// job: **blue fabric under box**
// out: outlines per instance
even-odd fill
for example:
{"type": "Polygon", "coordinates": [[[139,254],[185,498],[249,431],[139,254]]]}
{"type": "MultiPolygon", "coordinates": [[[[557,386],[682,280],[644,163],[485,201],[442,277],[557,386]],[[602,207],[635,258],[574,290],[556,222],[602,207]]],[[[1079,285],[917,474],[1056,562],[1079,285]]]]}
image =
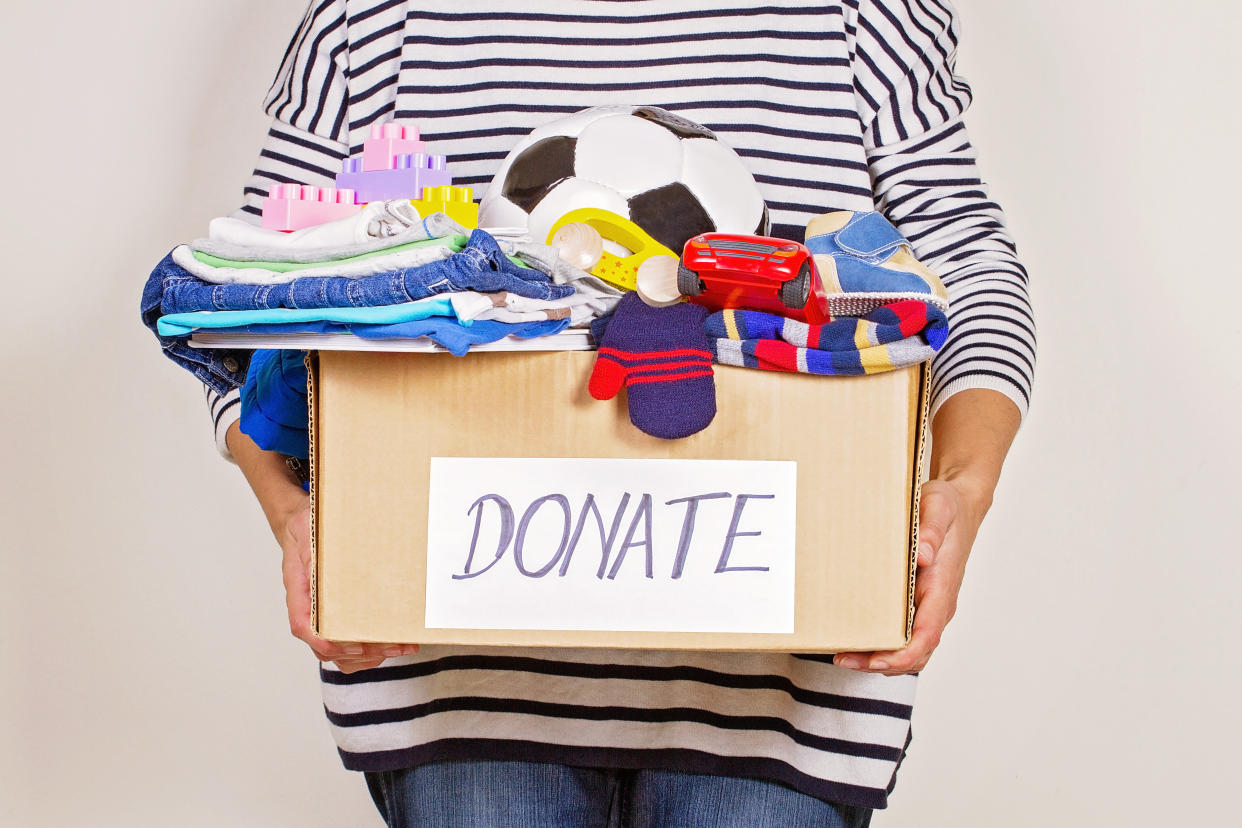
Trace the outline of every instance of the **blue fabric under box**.
{"type": "Polygon", "coordinates": [[[240,430],[263,449],[305,459],[309,457],[307,399],[307,375],[304,352],[296,350],[258,350],[253,356],[241,395],[240,430]]]}
{"type": "MultiPolygon", "coordinates": [[[[240,428],[261,448],[301,458],[309,457],[306,375],[302,351],[262,349],[255,352],[242,391],[240,428]]],[[[567,328],[568,319],[517,324],[480,320],[465,328],[453,320],[434,317],[418,321],[387,325],[355,325],[327,322],[255,325],[231,331],[258,334],[316,334],[349,333],[366,338],[412,338],[426,336],[441,344],[455,355],[464,356],[472,345],[496,341],[510,335],[522,338],[534,338],[553,334],[567,328]]]]}

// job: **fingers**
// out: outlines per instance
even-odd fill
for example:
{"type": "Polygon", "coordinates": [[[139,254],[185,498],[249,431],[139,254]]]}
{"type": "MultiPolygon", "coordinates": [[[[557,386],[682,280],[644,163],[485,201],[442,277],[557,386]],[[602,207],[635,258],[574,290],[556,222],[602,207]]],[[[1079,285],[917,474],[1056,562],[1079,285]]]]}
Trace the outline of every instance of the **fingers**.
{"type": "Polygon", "coordinates": [[[964,572],[964,561],[960,552],[960,539],[947,538],[937,548],[937,562],[920,568],[916,582],[915,595],[915,616],[910,639],[906,646],[898,650],[843,654],[834,658],[834,664],[845,668],[892,676],[923,671],[940,641],[944,630],[956,611],[957,599],[964,572]]]}
{"type": "Polygon", "coordinates": [[[333,661],[344,673],[376,667],[386,659],[418,653],[418,645],[327,641],[315,634],[310,624],[311,608],[309,584],[310,547],[309,508],[290,519],[286,529],[287,536],[282,546],[282,578],[285,588],[289,627],[292,635],[309,646],[319,661],[333,661]]]}
{"type": "Polygon", "coordinates": [[[843,654],[834,658],[834,664],[845,668],[892,676],[920,672],[925,668],[932,654],[939,645],[944,630],[956,611],[957,587],[950,578],[939,572],[929,571],[920,579],[916,597],[916,613],[909,643],[899,650],[843,654]]]}
{"type": "Polygon", "coordinates": [[[906,646],[898,650],[842,654],[834,657],[834,664],[845,668],[893,676],[923,671],[940,641],[946,626],[954,616],[970,550],[978,524],[966,508],[961,494],[950,481],[932,480],[924,484],[920,504],[918,570],[915,592],[915,616],[910,640],[906,646]]]}
{"type": "Polygon", "coordinates": [[[286,594],[286,602],[290,631],[293,636],[311,645],[312,649],[317,649],[312,641],[314,637],[310,627],[311,609],[307,571],[295,549],[286,549],[282,561],[282,578],[286,594]]]}
{"type": "Polygon", "coordinates": [[[307,638],[298,637],[309,646],[320,661],[332,661],[345,672],[351,672],[376,666],[387,659],[413,655],[419,653],[419,644],[407,644],[346,642],[335,642],[320,638],[312,634],[307,638]]]}
{"type": "Polygon", "coordinates": [[[932,654],[940,642],[943,626],[937,627],[931,623],[919,628],[916,621],[916,626],[906,647],[896,651],[865,652],[844,654],[834,657],[834,665],[862,672],[894,676],[920,672],[925,668],[932,654]]]}
{"type": "Polygon", "coordinates": [[[347,674],[378,667],[385,660],[381,658],[379,659],[336,659],[334,662],[340,671],[347,674]]]}
{"type": "Polygon", "coordinates": [[[873,653],[866,664],[867,671],[882,673],[889,676],[920,672],[925,668],[932,654],[939,644],[948,619],[937,611],[937,607],[930,607],[923,614],[927,620],[921,624],[917,613],[914,627],[909,644],[900,650],[873,653]]]}
{"type": "Polygon", "coordinates": [[[834,656],[833,665],[847,669],[865,671],[867,664],[876,653],[860,652],[845,654],[838,654],[834,656]]]}
{"type": "Polygon", "coordinates": [[[342,672],[350,673],[365,669],[371,669],[378,666],[387,659],[412,655],[419,652],[419,645],[411,644],[340,642],[328,642],[321,639],[315,639],[322,643],[341,647],[348,654],[331,659],[342,672]]]}
{"type": "Polygon", "coordinates": [[[923,486],[920,501],[918,561],[919,566],[929,566],[934,563],[941,547],[944,543],[957,513],[957,502],[950,492],[940,486],[938,481],[929,481],[923,486]]]}
{"type": "Polygon", "coordinates": [[[320,661],[332,661],[343,673],[351,673],[380,666],[387,659],[417,654],[420,646],[413,644],[404,645],[371,643],[367,644],[352,642],[330,642],[316,638],[317,643],[339,651],[328,657],[321,656],[315,646],[312,647],[320,661]]]}
{"type": "Polygon", "coordinates": [[[286,554],[281,568],[285,585],[289,627],[292,635],[309,646],[319,661],[334,661],[347,673],[376,666],[385,659],[417,653],[419,648],[414,644],[394,644],[327,641],[315,634],[310,623],[309,581],[306,568],[297,554],[286,554]]]}
{"type": "Polygon", "coordinates": [[[342,673],[351,673],[366,669],[371,669],[378,666],[384,662],[384,658],[370,658],[363,656],[354,657],[344,656],[333,658],[318,657],[321,662],[334,664],[342,673]]]}

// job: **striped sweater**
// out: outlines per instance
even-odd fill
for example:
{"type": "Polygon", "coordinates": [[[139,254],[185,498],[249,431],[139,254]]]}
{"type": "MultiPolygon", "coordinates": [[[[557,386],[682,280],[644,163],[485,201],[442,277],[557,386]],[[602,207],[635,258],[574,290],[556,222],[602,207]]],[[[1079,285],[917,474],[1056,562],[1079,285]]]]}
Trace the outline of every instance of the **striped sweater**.
{"type": "MultiPolygon", "coordinates": [[[[911,240],[919,258],[940,274],[952,298],[951,335],[933,365],[933,411],[956,391],[981,387],[1004,393],[1026,412],[1034,365],[1034,333],[1025,273],[1006,230],[1001,209],[987,197],[961,117],[970,102],[970,88],[953,70],[959,26],[948,0],[769,0],[543,0],[520,4],[467,0],[313,0],[287,49],[264,105],[273,121],[239,214],[257,219],[263,197],[274,183],[331,184],[341,158],[360,151],[372,123],[393,118],[413,122],[434,151],[447,154],[457,182],[483,190],[512,144],[538,124],[592,105],[637,103],[662,106],[706,125],[739,152],[754,174],[773,215],[774,234],[798,238],[808,219],[827,210],[881,210],[911,240]]],[[[828,657],[755,654],[424,648],[420,654],[351,676],[321,667],[326,712],[346,767],[363,770],[393,769],[448,758],[516,758],[628,768],[655,766],[769,778],[824,799],[883,808],[907,743],[916,678],[861,675],[834,667],[828,657]]],[[[237,415],[236,395],[207,394],[219,442],[237,415]]]]}

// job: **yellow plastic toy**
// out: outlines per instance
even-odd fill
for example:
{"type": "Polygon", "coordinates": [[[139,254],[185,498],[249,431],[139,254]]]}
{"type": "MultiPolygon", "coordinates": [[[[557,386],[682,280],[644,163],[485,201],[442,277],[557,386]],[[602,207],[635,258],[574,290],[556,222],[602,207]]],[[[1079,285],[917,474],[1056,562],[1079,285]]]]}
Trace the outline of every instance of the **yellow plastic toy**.
{"type": "Polygon", "coordinates": [[[547,243],[551,244],[559,231],[571,224],[584,224],[597,231],[603,240],[614,242],[631,252],[623,257],[603,249],[596,264],[585,269],[597,277],[618,287],[628,290],[637,290],[637,269],[646,261],[655,256],[670,256],[677,260],[681,251],[675,253],[655,240],[636,224],[612,212],[596,208],[581,208],[566,213],[552,226],[547,237],[547,243]]]}
{"type": "Polygon", "coordinates": [[[473,202],[472,190],[468,187],[442,186],[423,187],[422,198],[410,201],[421,217],[425,218],[432,213],[443,212],[467,229],[477,229],[479,222],[479,205],[473,202]]]}

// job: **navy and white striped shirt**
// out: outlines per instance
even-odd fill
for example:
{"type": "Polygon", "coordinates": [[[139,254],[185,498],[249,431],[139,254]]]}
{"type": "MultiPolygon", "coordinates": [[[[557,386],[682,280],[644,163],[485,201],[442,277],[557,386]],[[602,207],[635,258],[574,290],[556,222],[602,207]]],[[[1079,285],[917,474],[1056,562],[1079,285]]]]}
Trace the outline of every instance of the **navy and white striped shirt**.
{"type": "MultiPolygon", "coordinates": [[[[550,0],[510,5],[494,0],[313,0],[288,49],[264,105],[274,122],[245,195],[244,215],[257,218],[262,198],[275,181],[331,186],[341,158],[360,151],[372,122],[395,119],[416,124],[432,151],[448,155],[457,183],[484,189],[512,144],[536,126],[579,109],[602,104],[657,104],[706,125],[738,151],[755,176],[772,213],[774,234],[799,238],[807,219],[832,209],[882,210],[913,243],[918,257],[941,275],[952,298],[951,337],[933,365],[933,411],[957,390],[996,389],[1026,411],[1034,367],[1034,328],[1023,270],[999,208],[986,194],[961,117],[970,102],[970,88],[952,71],[959,26],[947,0],[770,0],[550,0]]],[[[322,668],[325,708],[346,766],[364,770],[396,769],[439,758],[525,759],[629,768],[650,766],[769,778],[823,799],[882,808],[907,742],[916,678],[863,675],[835,668],[827,658],[772,654],[424,648],[421,654],[353,675],[322,668]]],[[[236,394],[221,398],[208,392],[219,444],[237,414],[236,394]]]]}

